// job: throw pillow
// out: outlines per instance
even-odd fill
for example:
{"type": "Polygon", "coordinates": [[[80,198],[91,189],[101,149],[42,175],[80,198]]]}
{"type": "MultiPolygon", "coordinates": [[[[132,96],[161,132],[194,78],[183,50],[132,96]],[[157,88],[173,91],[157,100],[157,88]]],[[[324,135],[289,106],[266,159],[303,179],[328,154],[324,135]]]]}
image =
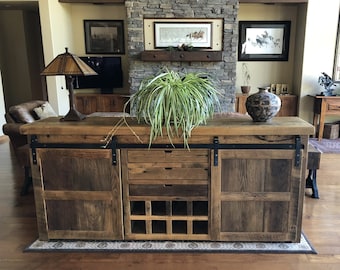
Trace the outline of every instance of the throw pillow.
{"type": "Polygon", "coordinates": [[[39,118],[40,119],[44,119],[49,117],[53,117],[57,116],[57,115],[51,106],[47,101],[46,103],[45,103],[38,107],[33,109],[35,113],[36,113],[39,118]]]}

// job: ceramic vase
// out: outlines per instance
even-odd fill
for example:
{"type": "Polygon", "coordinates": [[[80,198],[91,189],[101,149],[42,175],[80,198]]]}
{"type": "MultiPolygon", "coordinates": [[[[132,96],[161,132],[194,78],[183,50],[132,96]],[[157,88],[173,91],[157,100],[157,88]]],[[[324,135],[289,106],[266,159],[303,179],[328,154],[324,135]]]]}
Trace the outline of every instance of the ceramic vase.
{"type": "Polygon", "coordinates": [[[253,121],[258,122],[265,122],[269,120],[276,115],[279,111],[281,107],[281,99],[275,94],[269,92],[270,87],[260,87],[258,92],[249,96],[246,101],[246,107],[248,114],[252,117],[253,121]]]}
{"type": "Polygon", "coordinates": [[[250,92],[251,88],[251,86],[241,86],[241,92],[244,94],[248,94],[250,92]]]}

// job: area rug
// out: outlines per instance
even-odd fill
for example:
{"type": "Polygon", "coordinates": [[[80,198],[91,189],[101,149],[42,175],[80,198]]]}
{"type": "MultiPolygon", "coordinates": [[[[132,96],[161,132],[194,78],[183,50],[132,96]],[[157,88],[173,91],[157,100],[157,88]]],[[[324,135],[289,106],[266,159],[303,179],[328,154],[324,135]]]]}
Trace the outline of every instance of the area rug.
{"type": "Polygon", "coordinates": [[[319,142],[317,139],[318,138],[310,138],[309,141],[316,149],[323,153],[340,153],[340,139],[326,139],[322,138],[319,142]]]}
{"type": "Polygon", "coordinates": [[[23,251],[30,252],[102,252],[115,253],[138,252],[150,253],[163,252],[171,253],[176,252],[185,252],[224,253],[289,253],[312,254],[316,254],[315,250],[304,235],[302,233],[300,243],[277,243],[255,242],[232,242],[186,241],[61,241],[57,240],[51,241],[44,241],[36,240],[23,251]]]}

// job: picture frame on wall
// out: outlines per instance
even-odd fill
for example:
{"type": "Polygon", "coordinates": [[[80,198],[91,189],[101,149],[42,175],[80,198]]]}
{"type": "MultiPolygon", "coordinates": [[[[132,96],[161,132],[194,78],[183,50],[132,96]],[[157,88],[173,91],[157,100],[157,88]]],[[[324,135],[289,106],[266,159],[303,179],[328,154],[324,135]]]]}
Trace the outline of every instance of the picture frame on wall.
{"type": "Polygon", "coordinates": [[[290,31],[291,25],[291,21],[240,21],[239,24],[238,61],[288,61],[289,53],[290,31]]]}
{"type": "Polygon", "coordinates": [[[86,54],[125,54],[124,35],[124,24],[123,20],[84,20],[85,47],[86,54]]]}
{"type": "Polygon", "coordinates": [[[155,48],[160,49],[158,48],[177,47],[183,45],[191,46],[195,48],[208,49],[212,49],[212,22],[202,22],[198,21],[196,22],[176,21],[175,19],[171,22],[154,22],[154,39],[155,48]]]}

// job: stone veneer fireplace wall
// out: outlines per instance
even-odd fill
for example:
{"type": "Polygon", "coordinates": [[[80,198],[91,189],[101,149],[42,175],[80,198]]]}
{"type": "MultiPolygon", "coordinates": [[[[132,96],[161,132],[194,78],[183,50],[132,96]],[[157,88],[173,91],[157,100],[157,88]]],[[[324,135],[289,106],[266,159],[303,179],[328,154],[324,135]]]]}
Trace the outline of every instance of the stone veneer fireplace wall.
{"type": "Polygon", "coordinates": [[[126,0],[125,4],[127,11],[127,21],[128,35],[127,39],[128,45],[128,55],[130,60],[129,75],[129,79],[131,86],[131,93],[138,91],[141,80],[158,72],[165,66],[173,70],[188,72],[205,72],[212,75],[216,80],[216,86],[221,94],[220,100],[223,111],[227,112],[234,111],[236,70],[236,65],[238,34],[238,24],[237,17],[239,4],[237,0],[133,0],[126,0]],[[195,18],[199,19],[204,18],[219,19],[223,18],[224,26],[222,38],[223,45],[222,62],[145,62],[140,60],[140,54],[144,49],[144,32],[143,20],[147,18],[195,18]]]}

